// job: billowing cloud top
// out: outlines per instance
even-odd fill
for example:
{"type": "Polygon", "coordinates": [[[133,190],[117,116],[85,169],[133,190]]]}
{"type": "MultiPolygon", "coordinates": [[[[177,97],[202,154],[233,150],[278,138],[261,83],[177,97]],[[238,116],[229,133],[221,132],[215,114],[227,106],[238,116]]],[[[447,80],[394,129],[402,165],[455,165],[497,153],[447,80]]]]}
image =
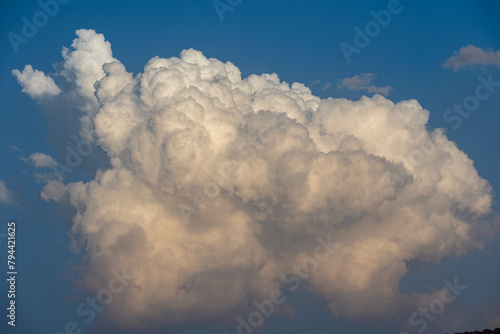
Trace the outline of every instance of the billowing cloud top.
{"type": "MultiPolygon", "coordinates": [[[[179,58],[152,58],[135,77],[111,55],[110,44],[92,30],[79,30],[72,50],[63,49],[64,61],[53,76],[62,88],[54,87],[49,77],[15,72],[26,93],[37,99],[42,91],[51,91],[53,99],[75,99],[84,126],[92,126],[96,143],[105,151],[111,167],[98,171],[93,181],[64,184],[54,180],[46,185],[42,196],[75,208],[71,233],[89,257],[83,275],[83,284],[93,292],[107,285],[111,268],[127,267],[136,277],[134,285],[115,297],[118,301],[106,307],[107,319],[118,327],[140,329],[146,326],[181,325],[189,321],[221,321],[234,318],[255,300],[266,299],[273,288],[287,289],[281,274],[313,253],[319,236],[341,244],[311,275],[302,287],[325,298],[333,314],[357,318],[388,317],[432,296],[422,295],[407,296],[399,294],[398,282],[407,271],[405,262],[412,259],[433,262],[483,245],[480,219],[489,213],[492,199],[490,184],[478,175],[471,160],[440,130],[426,130],[429,113],[414,100],[394,103],[380,95],[353,100],[317,98],[304,84],[281,82],[276,74],[251,75],[244,80],[234,64],[206,58],[201,52],[190,49],[182,51],[179,58]]],[[[44,155],[32,159],[42,165],[53,164],[44,155]]]]}

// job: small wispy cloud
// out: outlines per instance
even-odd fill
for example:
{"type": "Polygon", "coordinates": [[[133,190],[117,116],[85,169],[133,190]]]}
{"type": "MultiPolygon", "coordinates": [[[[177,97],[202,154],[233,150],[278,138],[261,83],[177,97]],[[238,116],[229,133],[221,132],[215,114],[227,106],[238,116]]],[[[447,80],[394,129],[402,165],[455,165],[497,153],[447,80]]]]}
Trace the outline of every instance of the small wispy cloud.
{"type": "Polygon", "coordinates": [[[9,145],[11,146],[7,146],[14,151],[16,151],[20,153],[21,153],[21,149],[17,147],[14,145],[9,145]]]}
{"type": "Polygon", "coordinates": [[[13,204],[12,194],[7,188],[5,184],[1,179],[0,181],[0,203],[7,204],[13,204]]]}
{"type": "Polygon", "coordinates": [[[384,95],[384,96],[388,96],[393,87],[387,86],[380,87],[373,84],[372,83],[373,80],[376,74],[372,73],[362,73],[352,77],[348,77],[338,80],[338,88],[347,88],[351,90],[355,90],[357,91],[361,90],[365,90],[369,93],[376,93],[384,95]]]}
{"type": "Polygon", "coordinates": [[[331,87],[332,83],[331,82],[327,82],[322,88],[322,91],[324,91],[331,87]]]}
{"type": "MultiPolygon", "coordinates": [[[[331,87],[332,85],[332,83],[330,82],[328,82],[323,85],[322,84],[321,90],[324,91],[331,87]]],[[[321,84],[321,80],[316,80],[312,82],[312,85],[317,85],[321,84]]]]}
{"type": "Polygon", "coordinates": [[[476,65],[483,65],[485,66],[492,65],[496,66],[500,68],[500,50],[496,51],[492,49],[485,50],[470,44],[464,47],[463,47],[445,62],[442,66],[448,68],[453,68],[454,72],[464,67],[472,67],[476,65]]]}

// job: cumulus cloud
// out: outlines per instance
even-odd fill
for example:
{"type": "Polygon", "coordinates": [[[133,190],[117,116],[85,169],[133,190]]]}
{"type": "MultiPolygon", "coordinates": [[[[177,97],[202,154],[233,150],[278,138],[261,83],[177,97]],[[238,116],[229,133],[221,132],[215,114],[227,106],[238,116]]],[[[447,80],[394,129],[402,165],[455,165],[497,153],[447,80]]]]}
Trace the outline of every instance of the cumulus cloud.
{"type": "MultiPolygon", "coordinates": [[[[324,298],[332,314],[355,319],[388,318],[403,311],[405,317],[421,303],[428,304],[433,294],[401,295],[398,281],[407,273],[406,261],[417,259],[431,263],[481,247],[485,241],[481,219],[491,212],[492,192],[489,183],[478,175],[471,160],[440,130],[426,129],[429,113],[415,100],[394,103],[380,95],[353,100],[317,98],[304,84],[282,82],[276,74],[251,75],[245,79],[234,64],[207,57],[193,49],[182,51],[179,57],[153,57],[137,75],[128,72],[123,64],[112,57],[109,43],[92,30],[79,30],[71,51],[63,52],[64,60],[56,74],[61,80],[62,98],[74,98],[76,116],[85,118],[80,127],[90,127],[110,167],[100,169],[91,181],[64,184],[53,179],[45,187],[41,197],[74,208],[71,236],[86,255],[81,284],[94,293],[108,284],[111,268],[128,267],[136,278],[134,284],[116,296],[103,312],[116,329],[140,330],[198,322],[226,322],[247,311],[253,300],[267,299],[272,288],[289,289],[281,275],[314,251],[319,236],[331,235],[331,241],[342,245],[310,275],[303,288],[324,298]],[[423,142],[430,146],[417,169],[407,164],[409,154],[421,148],[423,142]],[[402,167],[411,176],[394,185],[386,176],[402,167]]],[[[366,74],[344,82],[349,87],[366,87],[374,75],[366,74]]],[[[50,160],[38,155],[37,162],[47,165],[50,160]]]]}
{"type": "Polygon", "coordinates": [[[45,96],[52,96],[60,94],[61,90],[55,83],[51,77],[45,75],[44,72],[37,70],[33,70],[32,65],[26,65],[23,71],[20,71],[16,69],[11,72],[16,77],[19,84],[23,87],[22,91],[30,96],[31,98],[36,99],[41,98],[45,96]]]}
{"type": "Polygon", "coordinates": [[[500,68],[500,50],[496,51],[492,49],[485,50],[470,44],[464,47],[463,47],[451,57],[442,65],[447,68],[453,68],[454,72],[464,67],[472,67],[476,65],[485,65],[483,66],[491,65],[496,66],[500,68]]]}
{"type": "Polygon", "coordinates": [[[56,161],[50,156],[43,153],[35,153],[30,156],[30,159],[35,166],[36,167],[52,167],[56,165],[56,161]]]}
{"type": "Polygon", "coordinates": [[[78,168],[92,172],[101,165],[105,157],[100,147],[95,145],[93,120],[98,110],[98,102],[95,93],[94,84],[104,77],[103,65],[117,60],[112,57],[111,44],[105,40],[103,35],[91,30],[80,29],[76,31],[77,38],[73,40],[71,47],[63,47],[61,52],[63,61],[54,64],[55,73],[45,75],[42,71],[33,70],[29,64],[23,72],[13,69],[13,75],[17,77],[19,83],[30,97],[39,103],[42,114],[48,119],[48,141],[55,152],[53,159],[65,166],[66,170],[59,170],[59,175],[65,174],[71,168],[78,168]],[[86,156],[76,167],[68,161],[68,154],[72,156],[70,160],[79,160],[82,156],[75,158],[73,151],[78,151],[79,142],[89,143],[92,155],[86,156]],[[50,82],[54,94],[44,93],[43,83],[50,82]],[[37,75],[27,75],[32,72],[37,75]]]}
{"type": "Polygon", "coordinates": [[[0,181],[0,204],[11,204],[13,203],[12,194],[7,188],[5,184],[1,179],[0,181]]]}
{"type": "Polygon", "coordinates": [[[347,88],[351,90],[365,90],[369,93],[381,94],[387,97],[392,89],[393,88],[389,86],[379,87],[373,84],[372,83],[375,75],[372,73],[361,73],[363,74],[356,75],[352,77],[347,77],[339,80],[338,85],[339,88],[347,88]]]}

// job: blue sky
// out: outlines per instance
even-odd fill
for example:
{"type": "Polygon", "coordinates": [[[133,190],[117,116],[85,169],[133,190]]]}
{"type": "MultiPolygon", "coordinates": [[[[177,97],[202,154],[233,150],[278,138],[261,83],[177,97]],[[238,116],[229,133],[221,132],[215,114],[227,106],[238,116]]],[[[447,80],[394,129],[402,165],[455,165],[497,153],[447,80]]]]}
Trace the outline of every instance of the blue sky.
{"type": "MultiPolygon", "coordinates": [[[[111,43],[113,54],[134,75],[143,71],[144,65],[154,56],[166,58],[178,56],[182,50],[190,48],[202,51],[205,56],[233,63],[240,69],[243,78],[252,74],[277,73],[281,81],[303,83],[317,96],[323,99],[330,97],[357,100],[363,95],[373,96],[366,89],[354,90],[340,86],[340,80],[373,72],[373,76],[360,86],[391,87],[386,98],[396,102],[415,98],[423,108],[430,111],[428,129],[444,128],[449,139],[472,160],[479,175],[490,182],[494,192],[500,190],[500,113],[500,87],[454,129],[443,117],[446,111],[473,94],[481,82],[478,77],[500,81],[500,64],[475,64],[455,69],[442,65],[462,48],[471,45],[484,50],[500,50],[500,5],[494,1],[445,1],[401,0],[399,14],[392,14],[391,21],[347,62],[339,46],[343,42],[354,45],[355,27],[364,28],[373,18],[370,12],[386,9],[390,1],[276,1],[244,0],[222,14],[222,21],[212,1],[72,1],[59,5],[59,11],[25,44],[20,44],[16,53],[7,35],[12,32],[22,36],[23,16],[30,20],[41,8],[37,1],[3,1],[1,23],[2,47],[0,67],[2,79],[0,98],[3,102],[0,124],[0,177],[9,191],[11,203],[0,203],[1,233],[6,233],[8,220],[17,221],[17,327],[7,326],[4,314],[0,327],[3,333],[60,333],[68,321],[75,320],[83,329],[82,333],[94,333],[94,327],[85,325],[75,313],[76,306],[89,295],[86,291],[75,290],[73,271],[86,255],[69,250],[72,242],[67,229],[72,223],[67,209],[41,199],[40,194],[45,183],[37,179],[38,170],[28,161],[31,154],[41,152],[62,160],[60,151],[48,140],[50,128],[36,103],[23,93],[11,71],[29,65],[46,73],[54,72],[52,65],[61,60],[61,47],[70,45],[77,29],[93,29],[111,43]]],[[[440,289],[444,280],[456,277],[468,287],[460,298],[458,308],[470,313],[485,305],[494,305],[500,311],[499,263],[500,247],[497,236],[480,251],[473,250],[459,257],[447,257],[435,265],[416,260],[407,262],[409,271],[399,283],[401,293],[427,292],[430,285],[440,289]]],[[[374,333],[399,333],[408,318],[370,322],[333,317],[324,306],[326,301],[300,290],[289,297],[296,311],[294,316],[273,315],[261,330],[265,333],[332,333],[360,333],[368,329],[374,333]]],[[[200,325],[194,322],[179,332],[187,334],[235,332],[236,325],[200,325]]],[[[99,164],[74,169],[65,182],[90,181],[99,164]]],[[[1,306],[7,305],[7,285],[2,281],[1,306]]],[[[485,219],[493,222],[500,209],[494,203],[493,214],[485,219]]],[[[425,333],[433,333],[442,330],[430,323],[425,333]]],[[[6,242],[0,238],[2,253],[6,257],[6,242]]],[[[457,330],[482,329],[464,327],[457,330]]]]}

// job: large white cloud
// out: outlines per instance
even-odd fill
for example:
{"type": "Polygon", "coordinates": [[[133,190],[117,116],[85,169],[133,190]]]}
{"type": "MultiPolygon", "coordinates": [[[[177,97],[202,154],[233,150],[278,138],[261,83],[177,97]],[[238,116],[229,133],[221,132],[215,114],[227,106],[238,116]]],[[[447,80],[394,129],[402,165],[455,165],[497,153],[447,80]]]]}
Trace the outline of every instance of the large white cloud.
{"type": "Polygon", "coordinates": [[[303,286],[327,301],[332,314],[364,319],[388,317],[402,310],[407,311],[432,295],[407,296],[399,294],[398,283],[407,271],[406,261],[414,259],[432,262],[482,246],[484,241],[480,219],[490,213],[492,194],[488,182],[479,176],[470,159],[440,130],[427,131],[428,113],[414,100],[394,103],[379,95],[354,101],[343,99],[320,99],[302,84],[281,82],[276,74],[251,75],[243,80],[238,68],[231,63],[207,58],[199,51],[185,49],[178,58],[152,58],[142,72],[134,76],[112,57],[109,43],[92,30],[79,30],[72,51],[64,51],[64,62],[57,67],[64,98],[75,97],[77,115],[86,119],[80,126],[93,128],[97,144],[106,152],[111,167],[98,171],[93,181],[64,184],[54,180],[47,184],[42,196],[73,207],[76,211],[71,233],[89,257],[83,273],[83,285],[96,292],[108,283],[111,267],[134,268],[135,285],[122,293],[106,308],[107,319],[118,328],[140,328],[233,319],[253,301],[268,298],[270,290],[280,285],[283,272],[313,251],[317,237],[331,235],[331,240],[342,244],[311,276],[303,286]],[[389,177],[402,171],[405,176],[396,183],[389,177]],[[414,152],[421,152],[419,164],[411,163],[414,152]]]}

